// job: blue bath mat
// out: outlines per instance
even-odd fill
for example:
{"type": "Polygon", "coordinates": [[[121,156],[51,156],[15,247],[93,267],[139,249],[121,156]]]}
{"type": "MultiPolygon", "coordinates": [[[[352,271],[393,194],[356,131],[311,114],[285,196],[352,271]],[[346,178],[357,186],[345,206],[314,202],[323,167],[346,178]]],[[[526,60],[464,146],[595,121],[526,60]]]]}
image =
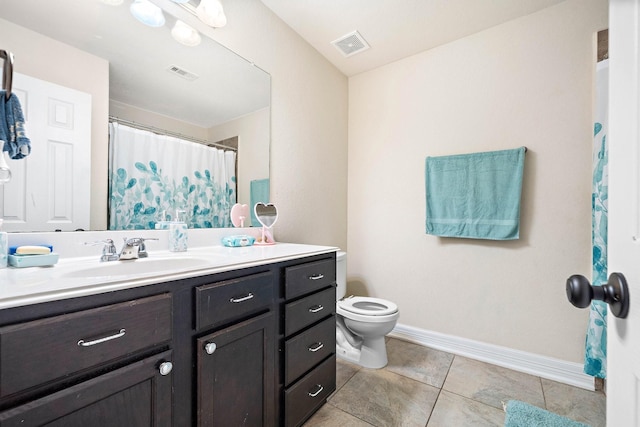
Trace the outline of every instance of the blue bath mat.
{"type": "Polygon", "coordinates": [[[504,427],[591,427],[586,424],[574,421],[569,419],[523,402],[515,400],[509,400],[506,406],[506,414],[504,427]]]}

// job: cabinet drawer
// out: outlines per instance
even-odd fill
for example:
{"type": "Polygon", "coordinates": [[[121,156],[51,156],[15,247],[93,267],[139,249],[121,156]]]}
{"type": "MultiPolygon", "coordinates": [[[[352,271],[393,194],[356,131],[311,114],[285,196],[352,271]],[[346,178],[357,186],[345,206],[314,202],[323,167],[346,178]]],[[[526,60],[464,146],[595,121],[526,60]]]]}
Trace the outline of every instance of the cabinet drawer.
{"type": "Polygon", "coordinates": [[[257,274],[201,286],[195,288],[196,304],[196,329],[200,330],[205,328],[223,324],[269,307],[274,303],[274,292],[273,277],[271,272],[257,274]]]}
{"type": "Polygon", "coordinates": [[[285,334],[288,336],[325,317],[330,315],[335,314],[336,304],[336,292],[335,287],[331,287],[323,291],[308,296],[296,301],[286,304],[285,325],[285,334]]]}
{"type": "Polygon", "coordinates": [[[335,355],[326,360],[315,369],[291,387],[285,391],[285,424],[287,427],[300,425],[304,421],[322,405],[330,394],[335,391],[336,385],[336,360],[335,355]]]}
{"type": "Polygon", "coordinates": [[[0,331],[0,396],[6,396],[124,356],[149,347],[170,341],[172,337],[172,316],[171,295],[164,294],[97,308],[4,327],[0,331]]]}
{"type": "Polygon", "coordinates": [[[287,300],[310,293],[335,283],[336,277],[336,265],[335,260],[329,259],[286,268],[285,277],[286,277],[285,296],[287,300]]]}
{"type": "Polygon", "coordinates": [[[306,331],[286,341],[285,346],[285,383],[288,385],[328,356],[335,352],[336,323],[335,316],[331,316],[317,325],[310,328],[306,331]]]}

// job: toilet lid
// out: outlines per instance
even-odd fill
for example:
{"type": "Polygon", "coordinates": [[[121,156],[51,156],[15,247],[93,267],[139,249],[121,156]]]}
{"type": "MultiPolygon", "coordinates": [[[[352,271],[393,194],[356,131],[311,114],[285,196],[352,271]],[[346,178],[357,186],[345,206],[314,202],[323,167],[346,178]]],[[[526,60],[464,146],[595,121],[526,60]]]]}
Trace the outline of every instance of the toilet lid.
{"type": "Polygon", "coordinates": [[[397,304],[380,298],[364,297],[356,297],[354,296],[338,301],[338,305],[344,310],[352,313],[371,316],[384,316],[398,312],[397,304]]]}

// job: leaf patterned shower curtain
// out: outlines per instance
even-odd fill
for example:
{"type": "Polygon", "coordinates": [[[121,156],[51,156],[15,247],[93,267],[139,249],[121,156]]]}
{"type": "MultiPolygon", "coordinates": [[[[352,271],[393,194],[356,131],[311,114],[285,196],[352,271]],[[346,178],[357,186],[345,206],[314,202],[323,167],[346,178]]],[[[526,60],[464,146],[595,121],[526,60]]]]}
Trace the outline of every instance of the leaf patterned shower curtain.
{"type": "Polygon", "coordinates": [[[137,129],[116,123],[111,123],[109,143],[109,230],[140,229],[154,229],[156,223],[166,214],[168,220],[175,219],[176,210],[184,210],[187,214],[187,223],[190,228],[215,228],[231,226],[230,209],[236,202],[236,178],[235,173],[236,153],[230,150],[226,151],[177,138],[137,129]]]}
{"type": "MultiPolygon", "coordinates": [[[[597,63],[596,82],[596,112],[594,128],[593,155],[592,227],[593,264],[592,283],[599,286],[607,282],[607,264],[608,188],[608,151],[606,143],[608,119],[608,59],[597,63]]],[[[607,305],[601,301],[594,301],[591,305],[586,341],[584,371],[588,375],[601,378],[606,378],[607,332],[607,305]]]]}

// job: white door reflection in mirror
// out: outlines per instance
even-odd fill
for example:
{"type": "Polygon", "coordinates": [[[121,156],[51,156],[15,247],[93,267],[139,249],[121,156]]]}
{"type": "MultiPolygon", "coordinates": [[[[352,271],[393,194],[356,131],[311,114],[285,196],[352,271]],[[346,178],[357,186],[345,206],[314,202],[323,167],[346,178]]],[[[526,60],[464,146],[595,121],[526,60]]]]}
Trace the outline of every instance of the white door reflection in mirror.
{"type": "Polygon", "coordinates": [[[54,230],[70,231],[81,229],[89,230],[90,224],[90,205],[91,137],[91,96],[92,95],[14,72],[13,91],[19,98],[25,118],[25,131],[31,142],[31,153],[27,158],[8,161],[13,175],[11,182],[0,187],[0,216],[4,218],[4,228],[8,231],[54,230]],[[28,170],[37,172],[27,174],[28,170]]]}

